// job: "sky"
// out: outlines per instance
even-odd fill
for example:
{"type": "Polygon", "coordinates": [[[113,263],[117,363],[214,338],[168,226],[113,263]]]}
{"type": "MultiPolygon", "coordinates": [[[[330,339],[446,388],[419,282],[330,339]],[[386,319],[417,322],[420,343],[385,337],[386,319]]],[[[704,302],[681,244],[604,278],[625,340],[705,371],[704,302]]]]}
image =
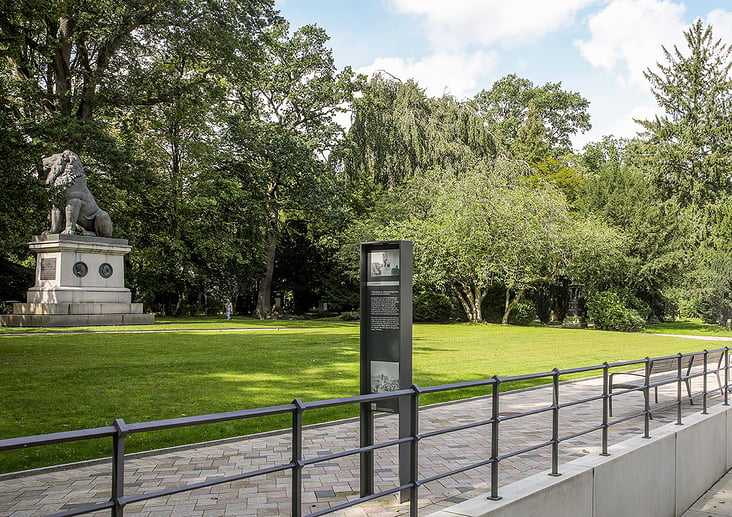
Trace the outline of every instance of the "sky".
{"type": "Polygon", "coordinates": [[[671,50],[675,44],[685,53],[684,32],[697,17],[712,25],[714,37],[732,43],[732,0],[276,0],[276,7],[295,29],[307,24],[315,24],[325,29],[331,38],[329,42],[338,70],[348,66],[363,74],[385,71],[402,80],[413,79],[433,97],[448,93],[459,99],[468,99],[510,73],[528,79],[538,87],[548,83],[561,83],[562,89],[579,93],[590,102],[591,130],[573,138],[574,147],[579,151],[586,142],[597,141],[604,136],[633,137],[640,128],[632,119],[646,119],[661,115],[643,72],[649,68],[655,71],[657,62],[664,63],[662,45],[671,50]]]}

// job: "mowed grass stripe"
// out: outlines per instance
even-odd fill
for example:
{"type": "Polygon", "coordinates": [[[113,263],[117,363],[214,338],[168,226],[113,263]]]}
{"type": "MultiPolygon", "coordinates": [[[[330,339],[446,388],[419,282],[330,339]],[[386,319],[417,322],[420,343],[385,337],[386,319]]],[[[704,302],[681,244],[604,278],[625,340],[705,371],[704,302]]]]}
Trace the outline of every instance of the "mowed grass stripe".
{"type": "MultiPolygon", "coordinates": [[[[272,328],[242,332],[183,332],[184,326],[201,324],[194,322],[164,333],[84,333],[53,335],[0,335],[0,439],[109,425],[116,417],[135,422],[230,411],[289,403],[295,398],[315,400],[358,395],[359,383],[359,324],[307,322],[312,328],[272,328]]],[[[453,324],[449,325],[415,325],[413,349],[414,383],[425,386],[487,378],[494,375],[507,376],[582,366],[713,348],[709,343],[650,335],[533,327],[453,324]]],[[[288,427],[290,418],[286,416],[197,427],[132,436],[127,451],[143,450],[288,427]]],[[[4,472],[109,454],[109,443],[91,443],[7,453],[0,457],[0,469],[4,472]]],[[[357,415],[356,406],[336,408],[307,415],[307,422],[332,420],[357,415]]],[[[476,394],[472,391],[425,399],[425,403],[476,394]]],[[[216,329],[216,320],[209,320],[210,329],[216,329]]]]}

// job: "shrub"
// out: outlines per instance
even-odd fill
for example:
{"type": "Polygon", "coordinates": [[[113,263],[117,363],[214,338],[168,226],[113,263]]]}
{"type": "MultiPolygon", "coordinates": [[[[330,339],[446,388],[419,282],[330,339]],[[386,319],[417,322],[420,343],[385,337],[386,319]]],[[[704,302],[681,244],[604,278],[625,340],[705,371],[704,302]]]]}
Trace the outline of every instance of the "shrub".
{"type": "Polygon", "coordinates": [[[442,322],[449,321],[455,317],[456,308],[451,298],[443,294],[425,290],[416,293],[413,299],[413,318],[415,321],[430,322],[442,322]]]}
{"type": "Polygon", "coordinates": [[[595,324],[596,328],[607,330],[613,330],[629,332],[639,331],[645,328],[645,320],[633,309],[627,307],[622,299],[617,293],[610,291],[603,291],[590,296],[587,301],[589,317],[595,324]]]}
{"type": "Polygon", "coordinates": [[[338,318],[341,320],[346,321],[356,321],[360,319],[360,315],[359,312],[351,311],[347,311],[341,313],[338,318]]]}
{"type": "Polygon", "coordinates": [[[689,319],[702,318],[698,307],[698,300],[696,299],[683,298],[678,300],[677,304],[678,308],[678,317],[685,319],[689,319]]]}
{"type": "Polygon", "coordinates": [[[509,323],[516,325],[529,325],[537,319],[537,313],[535,305],[533,301],[524,299],[518,302],[518,303],[512,310],[509,316],[509,323]]]}

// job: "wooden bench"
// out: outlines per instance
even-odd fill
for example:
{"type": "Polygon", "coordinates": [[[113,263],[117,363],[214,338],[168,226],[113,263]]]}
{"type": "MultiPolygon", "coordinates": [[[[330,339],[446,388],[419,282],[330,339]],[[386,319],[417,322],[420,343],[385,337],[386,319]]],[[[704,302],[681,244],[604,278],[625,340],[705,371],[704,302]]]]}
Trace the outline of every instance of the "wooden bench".
{"type": "MultiPolygon", "coordinates": [[[[679,361],[678,357],[667,358],[651,360],[648,369],[648,374],[644,371],[611,373],[609,380],[609,391],[611,395],[614,389],[627,389],[642,388],[648,385],[654,388],[655,403],[658,403],[658,385],[669,384],[678,380],[678,371],[679,361]],[[645,380],[648,375],[648,382],[645,380]]],[[[688,377],[692,374],[702,374],[704,365],[704,353],[681,357],[681,380],[685,383],[690,403],[693,404],[693,398],[691,388],[691,381],[688,377]]],[[[707,353],[707,365],[708,373],[715,372],[717,379],[718,387],[723,395],[724,389],[720,372],[724,367],[724,350],[718,350],[707,353]]],[[[612,417],[612,397],[609,397],[609,413],[612,417]]],[[[640,390],[646,399],[648,395],[646,390],[640,390]]]]}
{"type": "MultiPolygon", "coordinates": [[[[722,380],[725,364],[724,360],[725,356],[725,349],[707,352],[707,365],[708,373],[715,373],[719,390],[723,396],[725,387],[722,380]]],[[[694,360],[692,366],[695,374],[703,372],[704,364],[704,354],[702,353],[694,356],[694,360]]],[[[689,373],[692,373],[691,368],[689,373]]]]}

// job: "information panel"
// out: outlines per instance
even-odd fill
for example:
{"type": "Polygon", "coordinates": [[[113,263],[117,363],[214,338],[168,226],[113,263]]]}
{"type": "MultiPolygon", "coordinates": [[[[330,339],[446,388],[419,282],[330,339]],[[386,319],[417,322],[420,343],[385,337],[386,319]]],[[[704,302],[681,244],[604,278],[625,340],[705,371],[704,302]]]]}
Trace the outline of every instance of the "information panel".
{"type": "MultiPolygon", "coordinates": [[[[408,388],[412,382],[411,344],[412,340],[412,243],[408,241],[385,241],[361,244],[361,394],[379,393],[408,388]]],[[[398,412],[398,401],[395,399],[378,404],[374,409],[381,411],[398,412]]]]}

